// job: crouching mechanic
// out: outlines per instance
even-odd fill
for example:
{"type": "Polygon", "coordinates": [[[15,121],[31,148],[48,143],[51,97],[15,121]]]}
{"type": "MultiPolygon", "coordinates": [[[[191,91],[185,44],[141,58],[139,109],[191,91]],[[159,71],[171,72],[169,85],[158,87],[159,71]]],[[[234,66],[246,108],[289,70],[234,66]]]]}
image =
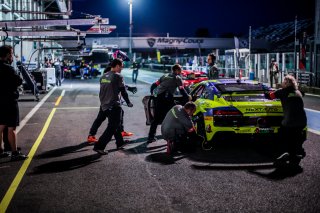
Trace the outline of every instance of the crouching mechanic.
{"type": "Polygon", "coordinates": [[[273,92],[267,93],[266,96],[271,99],[279,98],[281,101],[284,115],[279,132],[280,134],[281,140],[279,144],[279,156],[275,162],[275,166],[280,166],[288,164],[292,166],[298,166],[301,160],[306,154],[303,148],[303,143],[306,139],[304,128],[306,127],[307,123],[307,119],[306,114],[304,109],[304,105],[301,92],[298,89],[297,83],[294,77],[290,75],[286,75],[282,84],[282,88],[273,92]]]}
{"type": "Polygon", "coordinates": [[[123,63],[121,59],[115,58],[111,63],[111,71],[102,76],[100,80],[100,91],[99,96],[101,105],[100,107],[101,111],[98,116],[108,117],[108,124],[106,129],[100,137],[98,141],[94,146],[94,151],[101,155],[106,155],[107,151],[104,150],[106,146],[110,141],[113,135],[116,140],[117,150],[127,143],[125,143],[121,134],[120,126],[122,110],[120,100],[120,93],[126,102],[129,108],[134,106],[130,101],[124,84],[123,76],[120,74],[123,67],[123,63]]]}
{"type": "Polygon", "coordinates": [[[168,111],[162,123],[161,130],[162,136],[167,142],[167,154],[172,154],[176,151],[180,150],[181,151],[194,151],[196,147],[197,142],[202,142],[203,138],[196,134],[194,125],[191,117],[196,110],[196,105],[190,101],[183,106],[179,105],[175,105],[172,109],[168,111]]]}

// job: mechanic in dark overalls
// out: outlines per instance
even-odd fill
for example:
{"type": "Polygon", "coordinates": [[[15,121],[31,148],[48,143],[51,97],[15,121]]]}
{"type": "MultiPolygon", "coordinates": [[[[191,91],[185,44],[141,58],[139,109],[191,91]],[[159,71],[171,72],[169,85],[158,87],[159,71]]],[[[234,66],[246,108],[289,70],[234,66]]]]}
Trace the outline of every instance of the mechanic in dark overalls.
{"type": "MultiPolygon", "coordinates": [[[[89,134],[87,140],[88,143],[95,143],[99,141],[97,140],[95,136],[98,130],[98,129],[105,120],[107,118],[106,115],[107,114],[104,114],[100,106],[99,112],[90,129],[89,134]]],[[[122,136],[122,137],[129,136],[133,135],[133,133],[125,131],[124,130],[123,120],[124,114],[124,113],[123,109],[121,113],[120,128],[122,136]]],[[[125,85],[126,89],[134,94],[137,92],[137,87],[132,87],[125,85]]],[[[111,65],[109,65],[104,71],[103,75],[105,75],[109,72],[111,71],[111,65]]],[[[118,143],[117,140],[116,143],[118,143]]]]}
{"type": "Polygon", "coordinates": [[[185,104],[184,106],[180,105],[175,105],[167,114],[162,123],[161,128],[161,132],[163,137],[167,142],[167,154],[170,155],[179,150],[182,151],[194,151],[198,142],[203,142],[204,138],[198,135],[197,134],[192,120],[192,116],[196,110],[196,105],[190,101],[185,104]]]}
{"type": "Polygon", "coordinates": [[[100,137],[97,143],[94,144],[94,151],[101,155],[106,155],[108,152],[104,150],[107,145],[110,141],[113,135],[116,140],[117,149],[119,149],[126,144],[121,134],[120,124],[121,122],[121,115],[122,111],[120,99],[120,93],[126,102],[129,108],[134,106],[130,101],[127,93],[122,75],[120,74],[123,67],[123,63],[121,59],[115,58],[111,63],[111,70],[101,77],[100,82],[100,91],[99,96],[101,105],[99,115],[105,118],[108,117],[108,125],[106,129],[100,137]]]}
{"type": "Polygon", "coordinates": [[[156,141],[156,137],[155,137],[158,124],[161,124],[167,113],[175,104],[174,99],[174,94],[177,88],[178,88],[185,99],[191,100],[191,95],[190,97],[184,88],[182,77],[180,76],[182,68],[179,64],[175,64],[172,68],[172,73],[163,75],[160,79],[151,85],[150,93],[153,95],[155,87],[157,89],[157,93],[155,99],[155,112],[154,119],[151,124],[148,136],[147,143],[151,143],[156,141]]]}

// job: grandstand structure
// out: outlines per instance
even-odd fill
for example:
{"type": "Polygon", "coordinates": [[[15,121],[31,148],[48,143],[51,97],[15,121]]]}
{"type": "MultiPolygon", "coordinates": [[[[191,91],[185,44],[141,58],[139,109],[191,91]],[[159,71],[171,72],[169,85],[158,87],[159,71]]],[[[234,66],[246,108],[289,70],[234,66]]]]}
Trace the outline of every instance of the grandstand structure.
{"type": "Polygon", "coordinates": [[[302,39],[303,33],[307,34],[307,43],[313,42],[314,38],[314,20],[298,20],[295,24],[295,19],[291,22],[279,23],[274,25],[264,26],[259,27],[256,29],[252,30],[251,35],[253,40],[258,39],[262,39],[267,41],[271,44],[270,51],[275,52],[289,52],[294,50],[294,42],[296,36],[297,42],[296,44],[297,46],[302,39]],[[294,34],[296,30],[296,35],[294,34]]]}

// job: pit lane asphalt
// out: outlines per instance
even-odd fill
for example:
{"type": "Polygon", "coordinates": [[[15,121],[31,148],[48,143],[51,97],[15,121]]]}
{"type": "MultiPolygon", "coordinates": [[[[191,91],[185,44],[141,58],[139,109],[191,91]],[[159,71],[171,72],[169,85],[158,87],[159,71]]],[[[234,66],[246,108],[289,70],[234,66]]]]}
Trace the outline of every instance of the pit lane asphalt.
{"type": "MultiPolygon", "coordinates": [[[[97,114],[99,105],[98,95],[99,87],[97,79],[84,80],[64,80],[62,87],[57,87],[39,109],[18,133],[18,142],[24,152],[28,153],[40,134],[52,110],[56,108],[46,132],[29,165],[19,184],[16,188],[6,212],[319,212],[320,188],[319,178],[320,170],[319,136],[310,132],[304,146],[308,156],[300,163],[304,171],[278,171],[270,166],[270,155],[263,149],[250,146],[240,146],[236,144],[220,147],[208,152],[198,152],[186,156],[180,155],[173,159],[165,156],[165,142],[160,140],[149,145],[145,143],[149,127],[145,125],[145,117],[141,101],[143,96],[148,94],[149,86],[141,82],[137,83],[138,93],[129,96],[135,106],[131,108],[123,107],[125,111],[125,129],[134,132],[133,142],[120,151],[116,151],[114,141],[110,142],[107,147],[109,154],[101,157],[92,151],[92,146],[88,146],[85,142],[90,127],[97,114]],[[64,89],[65,93],[58,107],[54,105],[64,89]]],[[[9,158],[0,159],[0,197],[2,201],[16,176],[24,162],[8,162],[9,158]]],[[[20,102],[21,120],[38,102],[20,102]]],[[[99,136],[106,126],[104,122],[97,135],[99,136]]],[[[161,133],[158,126],[158,135],[161,133]]],[[[131,79],[125,79],[129,83],[131,79]]]]}

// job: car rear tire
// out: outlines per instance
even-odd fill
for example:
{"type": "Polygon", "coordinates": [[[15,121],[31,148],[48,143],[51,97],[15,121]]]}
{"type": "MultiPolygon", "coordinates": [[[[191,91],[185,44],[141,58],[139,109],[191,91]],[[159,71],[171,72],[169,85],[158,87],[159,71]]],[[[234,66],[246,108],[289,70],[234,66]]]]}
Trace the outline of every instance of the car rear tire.
{"type": "Polygon", "coordinates": [[[207,141],[205,128],[204,117],[202,113],[198,113],[197,116],[198,117],[197,120],[197,134],[203,137],[204,139],[202,142],[201,140],[201,144],[200,144],[203,150],[211,150],[212,148],[212,143],[213,142],[207,141]]]}
{"type": "Polygon", "coordinates": [[[199,113],[195,116],[197,116],[197,122],[196,120],[197,128],[197,134],[203,137],[204,137],[204,138],[206,142],[206,135],[205,130],[204,117],[202,113],[199,113]]]}

